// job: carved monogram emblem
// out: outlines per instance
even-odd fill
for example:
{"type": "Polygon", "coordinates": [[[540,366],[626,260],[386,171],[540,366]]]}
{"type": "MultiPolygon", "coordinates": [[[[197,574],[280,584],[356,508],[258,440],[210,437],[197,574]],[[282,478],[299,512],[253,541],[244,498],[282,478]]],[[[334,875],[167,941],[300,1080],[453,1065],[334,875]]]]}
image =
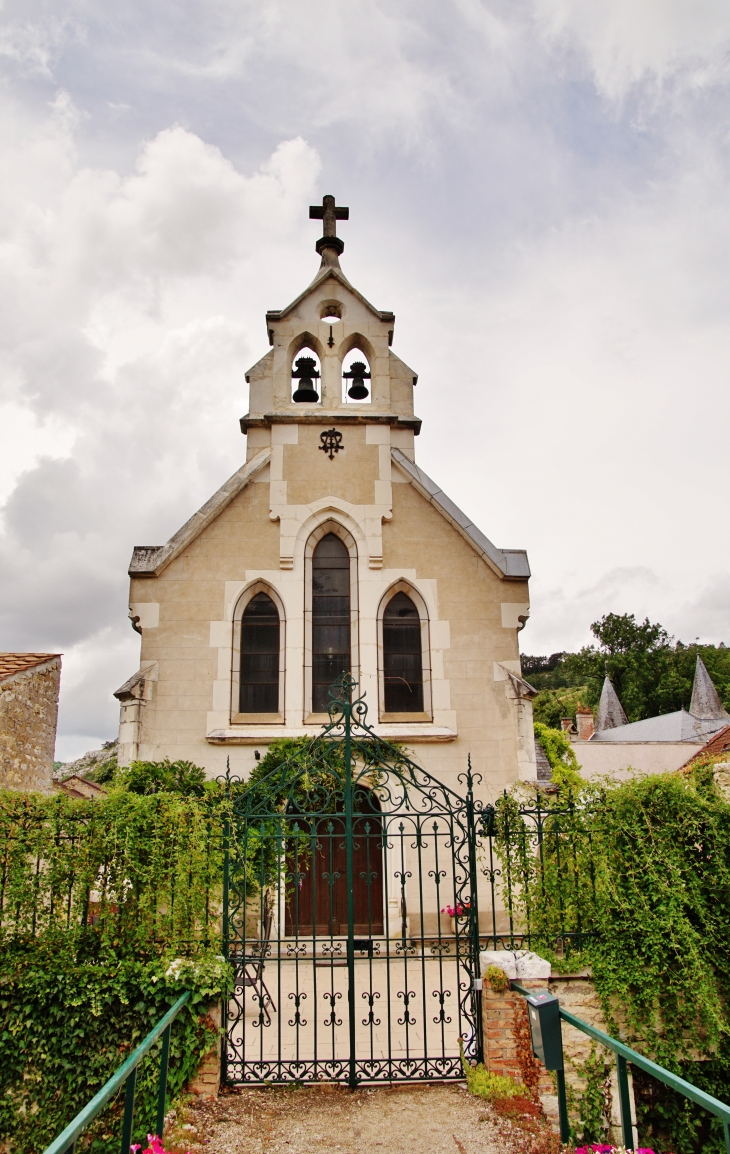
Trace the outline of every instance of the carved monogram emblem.
{"type": "Polygon", "coordinates": [[[341,443],[342,439],[342,433],[333,428],[320,433],[320,439],[321,443],[319,447],[322,451],[328,453],[330,460],[333,460],[335,454],[344,448],[341,443]]]}

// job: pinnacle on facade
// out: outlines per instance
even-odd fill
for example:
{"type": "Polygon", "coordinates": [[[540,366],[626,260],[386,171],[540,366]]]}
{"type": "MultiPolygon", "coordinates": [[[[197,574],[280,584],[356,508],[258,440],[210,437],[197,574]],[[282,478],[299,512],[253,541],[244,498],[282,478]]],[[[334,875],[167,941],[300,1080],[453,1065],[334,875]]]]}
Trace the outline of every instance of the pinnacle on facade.
{"type": "Polygon", "coordinates": [[[689,712],[693,717],[703,720],[725,719],[729,716],[722,703],[710,676],[701,658],[698,653],[696,661],[696,665],[691,702],[689,712]]]}
{"type": "Polygon", "coordinates": [[[627,724],[627,717],[608,675],[606,675],[603,686],[595,723],[596,732],[614,728],[627,724]]]}

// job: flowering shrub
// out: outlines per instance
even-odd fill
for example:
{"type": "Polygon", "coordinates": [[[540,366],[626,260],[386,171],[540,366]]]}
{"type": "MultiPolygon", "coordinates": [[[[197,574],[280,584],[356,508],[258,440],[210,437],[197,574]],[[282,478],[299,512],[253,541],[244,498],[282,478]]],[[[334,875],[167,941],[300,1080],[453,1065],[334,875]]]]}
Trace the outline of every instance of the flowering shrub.
{"type": "MultiPolygon", "coordinates": [[[[576,1148],[575,1154],[630,1154],[625,1146],[615,1146],[604,1144],[591,1144],[576,1148]]],[[[634,1149],[633,1154],[656,1154],[651,1148],[644,1148],[638,1147],[634,1149]]]]}
{"type": "Polygon", "coordinates": [[[465,903],[457,902],[456,906],[448,905],[441,909],[441,913],[446,913],[450,918],[467,916],[470,910],[470,906],[468,902],[465,903]]]}
{"type": "MultiPolygon", "coordinates": [[[[143,1150],[142,1154],[165,1154],[164,1146],[162,1141],[157,1135],[147,1134],[148,1146],[143,1150]]],[[[130,1145],[130,1154],[135,1154],[142,1149],[142,1144],[138,1143],[130,1145]]]]}

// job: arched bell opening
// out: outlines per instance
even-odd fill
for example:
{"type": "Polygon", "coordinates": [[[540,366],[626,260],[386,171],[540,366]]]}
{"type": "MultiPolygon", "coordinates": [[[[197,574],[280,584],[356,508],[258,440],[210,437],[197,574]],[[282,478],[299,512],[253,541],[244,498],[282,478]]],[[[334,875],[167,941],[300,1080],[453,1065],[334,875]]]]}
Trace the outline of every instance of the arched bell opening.
{"type": "Polygon", "coordinates": [[[309,346],[305,346],[298,351],[293,360],[292,369],[292,391],[291,398],[294,403],[303,403],[316,404],[321,400],[321,365],[319,357],[315,351],[309,346]]]}
{"type": "MultiPolygon", "coordinates": [[[[348,906],[346,828],[342,790],[334,790],[328,794],[330,812],[308,812],[306,806],[317,801],[316,790],[311,790],[304,805],[290,804],[288,817],[289,837],[286,859],[286,895],[285,936],[316,938],[342,936],[348,933],[348,906]]],[[[384,933],[383,868],[383,828],[380,804],[375,792],[358,783],[354,792],[352,885],[354,913],[354,934],[369,939],[384,933]]]]}
{"type": "Polygon", "coordinates": [[[343,387],[342,399],[345,404],[371,403],[371,372],[369,359],[360,347],[354,347],[346,355],[343,361],[343,387]]]}

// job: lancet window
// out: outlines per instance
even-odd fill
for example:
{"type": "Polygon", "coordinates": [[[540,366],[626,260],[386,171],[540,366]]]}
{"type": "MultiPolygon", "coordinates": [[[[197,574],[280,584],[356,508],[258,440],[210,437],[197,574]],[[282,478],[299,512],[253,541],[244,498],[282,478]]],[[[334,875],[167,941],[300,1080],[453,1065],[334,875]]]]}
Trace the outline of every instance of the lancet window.
{"type": "Polygon", "coordinates": [[[342,540],[332,532],[321,539],[314,551],[312,559],[312,713],[326,712],[329,704],[328,692],[334,682],[351,668],[350,555],[342,540]]]}
{"type": "Polygon", "coordinates": [[[279,709],[280,649],[280,622],[278,610],[272,599],[265,592],[259,592],[249,602],[243,614],[241,628],[240,712],[244,714],[256,714],[277,713],[279,709]]]}
{"type": "Polygon", "coordinates": [[[383,618],[383,653],[384,707],[386,713],[421,713],[424,709],[423,662],[420,617],[415,603],[402,591],[395,594],[386,606],[383,618]]]}

